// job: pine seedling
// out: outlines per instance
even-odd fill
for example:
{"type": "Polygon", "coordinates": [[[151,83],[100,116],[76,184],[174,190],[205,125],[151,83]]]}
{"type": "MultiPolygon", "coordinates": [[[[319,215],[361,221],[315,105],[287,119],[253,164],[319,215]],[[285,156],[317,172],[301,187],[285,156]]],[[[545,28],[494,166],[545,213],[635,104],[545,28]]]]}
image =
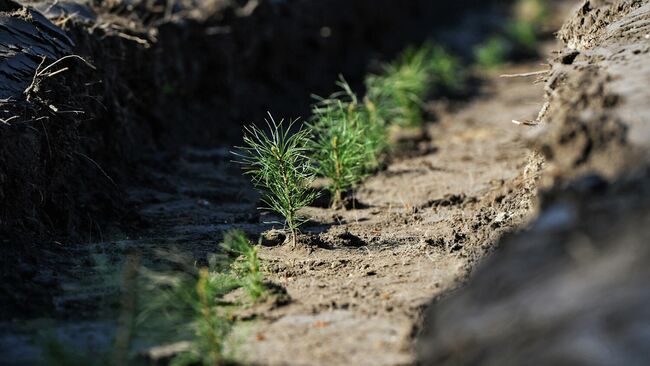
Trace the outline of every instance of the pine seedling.
{"type": "Polygon", "coordinates": [[[442,47],[428,42],[424,47],[428,55],[427,67],[429,80],[432,85],[431,87],[436,94],[448,92],[461,92],[465,89],[466,77],[463,71],[461,61],[442,47]]]}
{"type": "Polygon", "coordinates": [[[223,350],[224,342],[231,329],[231,323],[223,315],[218,313],[215,305],[215,299],[219,296],[217,292],[210,282],[210,274],[207,268],[202,268],[199,272],[199,277],[196,286],[196,290],[198,297],[198,311],[199,317],[197,327],[197,341],[194,346],[198,349],[194,353],[200,357],[202,365],[216,365],[220,364],[224,361],[223,350]]]}
{"type": "Polygon", "coordinates": [[[482,44],[477,46],[474,50],[477,64],[486,69],[493,69],[499,67],[505,63],[512,51],[512,46],[508,40],[504,37],[499,35],[495,35],[490,37],[487,41],[482,44]]]}
{"type": "Polygon", "coordinates": [[[377,107],[368,97],[364,97],[362,102],[359,101],[356,95],[341,75],[339,81],[335,84],[342,90],[333,94],[327,99],[316,97],[318,103],[312,108],[315,116],[323,112],[329,107],[337,108],[339,103],[343,104],[347,111],[347,121],[354,128],[360,130],[363,136],[362,140],[365,148],[364,156],[364,172],[370,173],[377,169],[379,165],[379,159],[380,155],[389,149],[387,125],[386,121],[382,119],[377,107]]]}
{"type": "Polygon", "coordinates": [[[222,267],[206,268],[198,268],[192,264],[191,259],[168,252],[165,258],[176,271],[156,272],[142,269],[145,281],[142,287],[141,295],[145,306],[138,316],[138,332],[150,338],[164,342],[187,340],[191,340],[191,348],[173,358],[171,365],[214,365],[224,362],[224,342],[232,327],[232,322],[221,308],[223,296],[239,287],[238,280],[229,273],[220,271],[226,264],[218,264],[222,267]]]}
{"type": "Polygon", "coordinates": [[[382,118],[398,125],[412,127],[422,125],[422,114],[423,100],[430,91],[430,76],[427,61],[427,49],[417,50],[409,47],[396,62],[384,65],[382,75],[369,75],[366,80],[367,96],[379,109],[382,118]]]}
{"type": "Polygon", "coordinates": [[[340,208],[342,203],[342,194],[352,188],[366,176],[366,160],[369,148],[364,139],[365,126],[361,115],[357,110],[357,104],[355,100],[347,103],[335,97],[324,99],[314,106],[312,120],[309,124],[312,133],[310,145],[317,173],[329,179],[328,189],[331,194],[332,199],[331,203],[333,208],[340,208]]]}
{"type": "Polygon", "coordinates": [[[218,302],[222,295],[220,287],[214,287],[214,275],[206,267],[198,270],[198,276],[192,289],[194,296],[192,303],[193,315],[192,327],[194,334],[194,338],[189,349],[176,355],[170,362],[170,366],[178,366],[201,365],[206,366],[221,365],[228,361],[224,351],[224,344],[232,329],[233,324],[224,313],[219,311],[218,302]]]}
{"type": "Polygon", "coordinates": [[[229,256],[232,262],[230,266],[239,283],[254,302],[260,298],[265,296],[268,291],[263,281],[263,276],[260,270],[260,264],[257,247],[253,246],[244,233],[240,230],[231,230],[225,233],[223,242],[220,245],[229,256]]]}
{"type": "Polygon", "coordinates": [[[365,149],[365,172],[368,173],[372,172],[378,168],[380,155],[388,150],[388,137],[387,124],[385,120],[381,118],[376,106],[368,97],[364,97],[363,103],[359,103],[358,99],[347,82],[341,77],[337,84],[342,90],[343,96],[341,98],[347,106],[348,112],[348,119],[354,126],[362,132],[365,149]]]}
{"type": "Polygon", "coordinates": [[[443,48],[432,43],[427,43],[419,48],[410,47],[404,51],[397,61],[383,66],[383,73],[376,75],[369,75],[366,79],[367,98],[374,104],[381,119],[401,126],[414,127],[420,126],[422,122],[422,112],[425,98],[432,92],[458,92],[463,90],[465,86],[465,79],[459,59],[450,54],[443,48]]]}
{"type": "Polygon", "coordinates": [[[377,107],[369,98],[365,97],[362,106],[357,106],[356,109],[359,115],[358,119],[364,130],[364,142],[366,153],[365,166],[366,172],[371,173],[378,169],[380,165],[380,157],[389,150],[390,146],[388,142],[388,123],[380,115],[377,107]]]}
{"type": "Polygon", "coordinates": [[[241,158],[240,162],[244,165],[245,173],[251,176],[253,184],[260,190],[265,208],[282,215],[291,234],[293,246],[296,247],[298,227],[306,220],[298,216],[298,210],[307,206],[319,195],[310,188],[315,176],[309,159],[306,155],[309,131],[302,129],[292,135],[290,131],[295,121],[289,123],[288,128],[284,127],[282,121],[277,124],[269,113],[270,121],[266,121],[269,128],[269,134],[264,133],[261,129],[253,125],[245,128],[244,142],[246,146],[241,148],[237,155],[241,158]]]}

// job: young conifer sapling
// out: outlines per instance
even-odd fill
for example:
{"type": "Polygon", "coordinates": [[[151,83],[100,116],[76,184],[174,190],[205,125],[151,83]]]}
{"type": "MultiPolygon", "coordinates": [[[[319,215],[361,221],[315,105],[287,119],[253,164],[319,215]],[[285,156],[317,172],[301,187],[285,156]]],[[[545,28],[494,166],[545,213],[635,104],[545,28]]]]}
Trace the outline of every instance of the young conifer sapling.
{"type": "Polygon", "coordinates": [[[311,187],[315,177],[310,160],[306,155],[309,131],[302,129],[295,133],[290,132],[296,121],[291,121],[286,128],[281,120],[278,124],[269,113],[269,120],[266,120],[269,131],[267,134],[254,124],[244,129],[244,145],[237,154],[244,167],[245,173],[251,177],[253,183],[262,195],[262,200],[268,210],[275,212],[284,217],[286,225],[290,232],[293,246],[296,247],[298,227],[306,220],[298,216],[298,211],[313,202],[318,194],[311,187]]]}
{"type": "Polygon", "coordinates": [[[364,134],[366,127],[358,111],[356,100],[346,101],[342,100],[340,95],[335,95],[327,99],[323,99],[313,107],[313,117],[309,125],[311,131],[310,148],[318,174],[329,179],[328,189],[332,197],[331,206],[339,209],[342,205],[342,194],[352,188],[365,177],[368,148],[364,134]]]}

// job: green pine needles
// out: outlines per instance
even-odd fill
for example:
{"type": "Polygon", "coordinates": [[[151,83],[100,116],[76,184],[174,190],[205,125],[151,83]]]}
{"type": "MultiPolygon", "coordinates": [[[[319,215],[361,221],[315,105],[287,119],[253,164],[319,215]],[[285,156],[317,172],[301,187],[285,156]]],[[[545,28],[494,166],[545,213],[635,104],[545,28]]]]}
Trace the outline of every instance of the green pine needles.
{"type": "Polygon", "coordinates": [[[270,131],[266,133],[255,126],[245,127],[244,146],[238,154],[246,173],[252,177],[253,184],[261,191],[266,208],[283,216],[291,233],[292,241],[295,247],[298,227],[305,221],[297,216],[298,210],[310,204],[317,196],[311,186],[316,175],[326,178],[328,182],[327,190],[331,193],[331,208],[343,208],[344,194],[353,189],[367,176],[378,169],[381,164],[381,157],[389,150],[388,133],[392,125],[418,127],[422,124],[424,100],[433,92],[461,92],[465,86],[464,74],[459,60],[438,46],[428,43],[422,47],[407,49],[396,62],[384,65],[384,73],[377,75],[371,75],[366,78],[366,95],[360,99],[342,77],[337,84],[341,90],[327,98],[318,98],[306,127],[293,134],[289,132],[295,121],[285,128],[271,118],[267,123],[270,131]]]}
{"type": "Polygon", "coordinates": [[[306,156],[309,131],[304,128],[293,134],[289,132],[296,121],[291,121],[285,129],[281,120],[278,124],[269,113],[270,121],[266,120],[269,130],[268,135],[259,128],[253,125],[245,128],[244,142],[246,146],[242,147],[237,155],[241,158],[240,162],[244,165],[245,173],[251,176],[253,184],[260,190],[266,208],[283,216],[291,235],[293,246],[296,245],[298,228],[305,220],[298,216],[297,212],[311,203],[319,195],[310,188],[315,178],[310,159],[306,156]]]}
{"type": "Polygon", "coordinates": [[[422,114],[425,98],[433,92],[458,92],[464,89],[465,79],[459,59],[451,55],[441,47],[428,42],[419,48],[409,47],[395,62],[383,65],[383,73],[376,75],[369,75],[366,79],[367,96],[375,105],[381,118],[394,124],[409,127],[419,127],[422,123],[422,114]]]}
{"type": "Polygon", "coordinates": [[[523,58],[527,58],[536,55],[543,29],[549,13],[547,3],[543,0],[516,0],[513,6],[513,17],[504,23],[504,27],[498,32],[489,36],[484,42],[474,48],[476,63],[480,66],[486,69],[493,69],[501,66],[508,61],[523,58]]]}
{"type": "Polygon", "coordinates": [[[190,347],[174,357],[171,361],[170,365],[221,365],[227,358],[224,353],[224,344],[234,324],[223,307],[223,296],[239,287],[239,281],[229,273],[222,272],[220,267],[226,267],[225,263],[209,268],[197,268],[189,257],[178,256],[170,253],[165,258],[174,270],[156,272],[143,269],[145,282],[140,294],[144,307],[138,316],[138,332],[148,339],[168,342],[173,341],[190,341],[190,347]]]}
{"type": "Polygon", "coordinates": [[[396,62],[384,65],[382,74],[376,75],[369,75],[366,79],[367,96],[377,105],[383,118],[400,126],[419,126],[422,122],[422,109],[423,99],[429,91],[429,83],[426,65],[426,52],[413,49],[409,49],[396,62]]]}
{"type": "Polygon", "coordinates": [[[152,271],[142,268],[145,281],[139,292],[145,306],[138,315],[138,331],[149,338],[171,341],[191,340],[189,348],[172,359],[171,365],[217,365],[225,363],[231,359],[225,352],[225,345],[234,325],[228,311],[231,307],[249,304],[249,302],[233,303],[225,300],[224,296],[238,288],[242,288],[249,296],[251,303],[266,298],[269,293],[260,266],[257,249],[241,230],[230,230],[224,234],[224,239],[219,245],[223,253],[209,255],[207,259],[208,266],[198,268],[192,258],[177,254],[167,253],[164,257],[171,269],[164,271],[152,271]]]}
{"type": "Polygon", "coordinates": [[[331,203],[333,208],[340,208],[342,204],[342,194],[353,187],[366,176],[366,157],[370,147],[366,145],[364,133],[366,129],[366,122],[357,110],[356,98],[348,102],[333,97],[329,99],[323,99],[313,107],[313,117],[308,126],[311,131],[310,149],[315,163],[317,173],[329,179],[328,189],[331,194],[332,199],[331,203]]]}
{"type": "Polygon", "coordinates": [[[263,276],[260,270],[260,264],[257,247],[252,244],[241,230],[231,230],[225,233],[224,239],[220,246],[232,259],[231,268],[233,273],[238,280],[239,285],[243,288],[254,302],[265,296],[268,292],[267,288],[263,280],[263,276]]]}

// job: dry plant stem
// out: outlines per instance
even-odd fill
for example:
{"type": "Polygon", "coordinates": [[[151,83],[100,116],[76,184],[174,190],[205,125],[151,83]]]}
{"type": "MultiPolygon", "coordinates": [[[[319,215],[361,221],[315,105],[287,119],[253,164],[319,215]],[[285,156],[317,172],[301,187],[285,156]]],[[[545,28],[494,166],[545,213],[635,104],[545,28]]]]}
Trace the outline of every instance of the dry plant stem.
{"type": "Polygon", "coordinates": [[[293,228],[291,230],[292,244],[292,248],[296,248],[297,244],[297,230],[293,228]]]}
{"type": "Polygon", "coordinates": [[[516,74],[503,74],[499,76],[502,78],[507,78],[526,77],[535,76],[547,74],[550,70],[541,70],[539,71],[516,74]]]}
{"type": "Polygon", "coordinates": [[[42,57],[42,59],[36,70],[31,83],[25,90],[22,94],[29,95],[36,83],[36,80],[40,77],[50,77],[67,70],[66,68],[47,74],[44,73],[48,70],[57,64],[67,59],[74,58],[80,60],[89,67],[94,70],[97,68],[79,55],[69,55],[61,58],[55,61],[41,70],[42,65],[45,61],[45,57],[42,57]]]}

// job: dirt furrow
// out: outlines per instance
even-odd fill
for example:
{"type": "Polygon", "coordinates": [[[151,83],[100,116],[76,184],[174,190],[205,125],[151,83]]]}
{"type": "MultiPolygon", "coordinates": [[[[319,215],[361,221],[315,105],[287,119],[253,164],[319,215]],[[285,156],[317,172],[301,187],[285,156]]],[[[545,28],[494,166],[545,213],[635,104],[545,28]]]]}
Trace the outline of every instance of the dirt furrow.
{"type": "Polygon", "coordinates": [[[473,266],[488,251],[501,234],[522,224],[532,209],[533,185],[541,161],[524,144],[522,134],[524,130],[509,121],[514,118],[534,118],[544,91],[529,80],[505,80],[492,77],[482,90],[482,97],[472,103],[444,113],[440,121],[428,127],[427,134],[432,139],[419,143],[424,155],[401,159],[390,164],[386,170],[369,179],[357,192],[356,199],[365,207],[346,211],[312,208],[305,212],[320,224],[318,228],[333,226],[317,234],[322,241],[337,244],[334,249],[301,247],[298,251],[285,246],[263,249],[260,257],[268,264],[269,278],[287,289],[292,301],[288,306],[246,312],[260,317],[254,331],[242,340],[241,351],[254,363],[274,365],[286,364],[299,365],[352,364],[397,365],[413,363],[412,338],[420,311],[431,299],[447,293],[462,283],[473,266]]]}

